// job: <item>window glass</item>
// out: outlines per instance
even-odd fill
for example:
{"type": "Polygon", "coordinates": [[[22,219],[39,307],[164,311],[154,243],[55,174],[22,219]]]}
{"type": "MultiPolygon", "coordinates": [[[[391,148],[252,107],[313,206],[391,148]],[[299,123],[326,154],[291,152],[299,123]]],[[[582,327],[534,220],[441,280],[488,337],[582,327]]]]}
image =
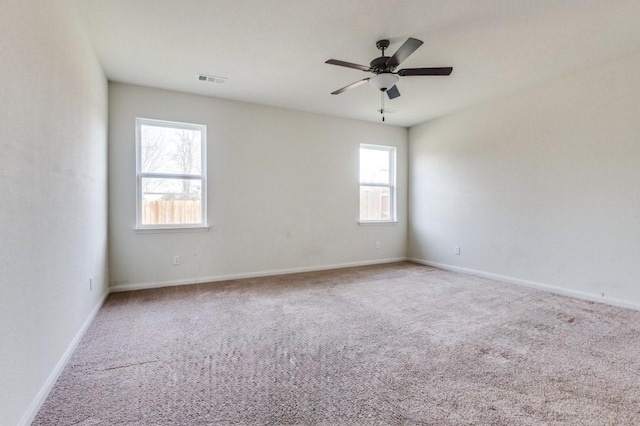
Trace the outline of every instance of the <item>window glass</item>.
{"type": "Polygon", "coordinates": [[[376,149],[360,148],[360,181],[368,183],[378,183],[389,184],[390,176],[389,177],[390,151],[376,149]]]}
{"type": "Polygon", "coordinates": [[[376,221],[386,221],[391,220],[391,190],[387,187],[378,187],[360,186],[360,216],[361,220],[376,221]]]}
{"type": "Polygon", "coordinates": [[[140,130],[141,136],[141,172],[154,172],[184,174],[200,174],[201,170],[202,135],[200,131],[146,125],[142,125],[140,130]]]}
{"type": "Polygon", "coordinates": [[[206,226],[206,189],[205,168],[206,126],[145,119],[136,119],[137,165],[137,228],[149,228],[193,227],[206,226]]]}
{"type": "Polygon", "coordinates": [[[360,222],[388,222],[395,221],[395,147],[363,144],[360,147],[360,222]]]}

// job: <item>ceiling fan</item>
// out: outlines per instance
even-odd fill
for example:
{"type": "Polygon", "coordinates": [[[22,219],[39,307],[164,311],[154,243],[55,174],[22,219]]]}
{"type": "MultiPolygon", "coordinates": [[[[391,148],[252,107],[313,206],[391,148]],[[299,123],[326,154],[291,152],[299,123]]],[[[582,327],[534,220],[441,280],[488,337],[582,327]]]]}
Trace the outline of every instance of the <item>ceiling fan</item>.
{"type": "Polygon", "coordinates": [[[385,56],[385,51],[389,46],[389,40],[379,40],[376,44],[377,48],[382,51],[382,55],[372,60],[369,66],[356,64],[334,59],[329,59],[324,63],[351,68],[375,74],[373,77],[366,78],[353,83],[339,89],[330,94],[336,95],[351,89],[362,85],[368,82],[373,87],[387,94],[390,100],[399,97],[400,93],[396,85],[399,77],[412,76],[447,76],[451,74],[453,67],[423,68],[409,68],[401,69],[396,72],[396,68],[418,48],[424,43],[422,41],[414,38],[408,38],[404,43],[391,57],[385,56]]]}

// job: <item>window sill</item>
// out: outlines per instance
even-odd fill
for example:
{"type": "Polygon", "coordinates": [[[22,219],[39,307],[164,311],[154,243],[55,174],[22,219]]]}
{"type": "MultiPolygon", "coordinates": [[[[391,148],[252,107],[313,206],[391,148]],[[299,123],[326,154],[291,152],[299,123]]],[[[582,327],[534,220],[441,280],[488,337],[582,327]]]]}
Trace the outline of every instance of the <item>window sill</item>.
{"type": "Polygon", "coordinates": [[[395,224],[400,223],[396,220],[392,221],[358,221],[358,224],[361,225],[378,225],[395,224]]]}
{"type": "Polygon", "coordinates": [[[155,228],[134,228],[135,233],[143,234],[152,233],[174,233],[179,232],[177,233],[184,232],[207,232],[210,230],[210,226],[194,226],[190,227],[177,227],[155,228]]]}

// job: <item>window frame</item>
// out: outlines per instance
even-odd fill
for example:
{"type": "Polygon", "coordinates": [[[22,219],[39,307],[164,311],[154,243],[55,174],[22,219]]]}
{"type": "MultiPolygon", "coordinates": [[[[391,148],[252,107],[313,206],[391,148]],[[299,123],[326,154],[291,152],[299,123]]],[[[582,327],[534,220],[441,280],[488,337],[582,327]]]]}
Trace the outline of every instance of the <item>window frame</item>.
{"type": "Polygon", "coordinates": [[[358,150],[359,156],[359,194],[362,187],[374,187],[389,188],[390,206],[389,219],[379,220],[370,220],[364,219],[360,216],[361,206],[359,200],[359,218],[358,222],[362,224],[374,224],[397,223],[396,206],[396,172],[397,150],[395,146],[361,143],[358,150]],[[389,184],[384,184],[361,181],[360,170],[362,159],[360,154],[362,148],[367,149],[385,151],[389,153],[389,184]]]}
{"type": "Polygon", "coordinates": [[[135,125],[136,169],[136,230],[141,230],[159,231],[208,229],[207,218],[207,159],[206,155],[207,149],[206,125],[136,117],[135,125]],[[200,174],[182,174],[150,172],[142,172],[142,154],[141,127],[144,125],[177,129],[199,131],[201,135],[201,141],[200,174]],[[201,182],[201,214],[202,222],[195,224],[142,224],[142,203],[143,199],[142,188],[142,182],[144,178],[175,179],[191,179],[201,182]]]}

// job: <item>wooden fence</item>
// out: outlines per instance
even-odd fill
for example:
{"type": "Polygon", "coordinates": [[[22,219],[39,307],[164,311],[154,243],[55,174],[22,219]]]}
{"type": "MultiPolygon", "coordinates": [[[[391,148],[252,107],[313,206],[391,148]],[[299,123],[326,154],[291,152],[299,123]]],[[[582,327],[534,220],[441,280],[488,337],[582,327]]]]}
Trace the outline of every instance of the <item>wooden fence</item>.
{"type": "MultiPolygon", "coordinates": [[[[157,200],[155,201],[143,201],[142,210],[142,223],[146,225],[161,224],[193,224],[202,222],[201,211],[201,200],[157,200]]],[[[364,220],[386,220],[390,218],[390,202],[387,188],[361,187],[360,196],[360,217],[364,220]]]]}
{"type": "Polygon", "coordinates": [[[157,224],[193,224],[202,222],[201,211],[201,200],[158,200],[156,201],[143,201],[142,210],[142,223],[146,225],[157,224]]]}
{"type": "Polygon", "coordinates": [[[360,220],[386,220],[390,219],[391,211],[389,192],[388,188],[376,187],[372,187],[360,186],[360,220]]]}

